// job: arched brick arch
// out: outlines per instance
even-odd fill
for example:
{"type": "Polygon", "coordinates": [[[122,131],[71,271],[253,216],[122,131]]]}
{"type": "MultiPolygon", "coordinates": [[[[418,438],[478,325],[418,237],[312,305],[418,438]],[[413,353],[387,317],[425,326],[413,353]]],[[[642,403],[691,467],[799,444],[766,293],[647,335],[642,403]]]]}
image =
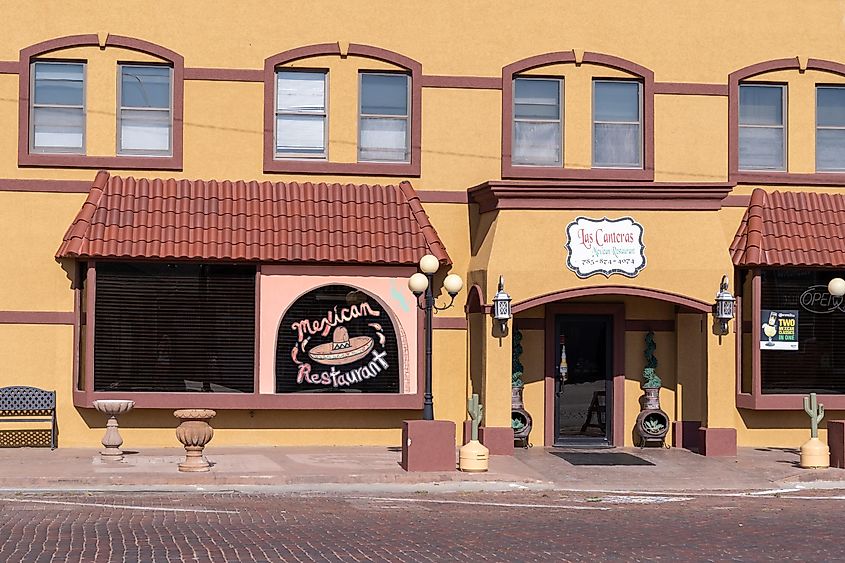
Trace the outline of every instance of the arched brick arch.
{"type": "Polygon", "coordinates": [[[845,173],[818,173],[800,174],[785,172],[739,171],[739,88],[740,82],[766,73],[789,70],[793,71],[814,70],[845,76],[845,64],[828,60],[808,58],[804,70],[797,57],[791,57],[760,62],[741,68],[730,73],[728,79],[729,105],[729,143],[728,160],[729,180],[735,182],[768,183],[779,184],[832,185],[845,185],[845,173]]]}
{"type": "Polygon", "coordinates": [[[502,178],[568,179],[599,180],[629,180],[650,181],[654,180],[654,73],[649,69],[632,61],[611,55],[585,51],[580,58],[576,58],[575,52],[571,50],[537,55],[516,61],[502,68],[502,178]],[[643,169],[597,169],[579,170],[562,167],[514,166],[511,162],[512,142],[513,94],[512,83],[514,75],[534,69],[555,64],[586,64],[602,66],[629,73],[639,78],[643,86],[643,169]]]}
{"type": "Polygon", "coordinates": [[[32,61],[38,57],[68,48],[100,46],[100,40],[96,34],[82,34],[51,39],[21,49],[19,60],[19,108],[18,161],[20,166],[49,166],[79,168],[108,168],[166,170],[181,170],[183,157],[184,70],[184,60],[183,56],[163,46],[140,39],[110,34],[106,36],[103,48],[116,47],[152,55],[170,63],[173,69],[172,132],[172,154],[168,157],[70,155],[66,154],[33,154],[29,150],[30,114],[30,71],[32,61]]]}
{"type": "Polygon", "coordinates": [[[373,46],[350,43],[345,54],[341,50],[339,43],[326,43],[300,47],[275,54],[265,59],[264,70],[264,112],[263,159],[265,172],[372,175],[415,177],[420,175],[421,143],[421,105],[422,65],[418,61],[392,51],[373,46]],[[372,59],[393,64],[405,70],[411,77],[411,100],[410,163],[345,163],[288,159],[278,160],[274,158],[275,80],[276,68],[288,63],[318,56],[352,56],[372,59]]]}

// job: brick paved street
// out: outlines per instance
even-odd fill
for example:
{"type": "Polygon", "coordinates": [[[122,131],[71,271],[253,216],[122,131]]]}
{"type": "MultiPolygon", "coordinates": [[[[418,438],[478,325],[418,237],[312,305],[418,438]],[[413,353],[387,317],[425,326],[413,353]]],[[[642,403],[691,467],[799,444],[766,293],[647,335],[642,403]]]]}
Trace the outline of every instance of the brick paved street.
{"type": "Polygon", "coordinates": [[[483,561],[732,560],[829,561],[843,558],[841,534],[831,516],[845,508],[845,497],[829,490],[753,496],[709,495],[649,495],[600,493],[528,492],[453,494],[367,495],[253,495],[238,493],[191,494],[129,493],[0,493],[0,561],[341,561],[483,561]]]}

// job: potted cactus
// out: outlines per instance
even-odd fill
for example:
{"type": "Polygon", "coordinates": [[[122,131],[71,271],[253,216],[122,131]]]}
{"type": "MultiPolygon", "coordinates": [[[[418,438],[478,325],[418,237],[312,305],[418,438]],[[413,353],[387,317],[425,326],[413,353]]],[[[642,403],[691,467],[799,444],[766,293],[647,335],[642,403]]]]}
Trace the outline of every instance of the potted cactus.
{"type": "Polygon", "coordinates": [[[483,416],[483,407],[479,402],[479,394],[473,394],[471,398],[467,402],[467,410],[472,422],[471,433],[471,440],[465,445],[460,448],[459,455],[459,470],[466,472],[487,472],[489,464],[489,449],[480,443],[478,439],[478,429],[483,416]]]}
{"type": "Polygon", "coordinates": [[[524,367],[520,360],[523,349],[521,343],[523,336],[520,330],[515,330],[513,335],[512,354],[512,408],[524,408],[523,397],[524,382],[522,378],[524,367]]]}
{"type": "Polygon", "coordinates": [[[801,446],[800,453],[800,466],[803,468],[828,468],[830,464],[830,454],[829,447],[818,438],[818,423],[824,418],[824,405],[817,403],[817,397],[816,393],[811,393],[808,397],[804,397],[803,402],[805,411],[810,418],[811,424],[811,439],[801,446]]]}

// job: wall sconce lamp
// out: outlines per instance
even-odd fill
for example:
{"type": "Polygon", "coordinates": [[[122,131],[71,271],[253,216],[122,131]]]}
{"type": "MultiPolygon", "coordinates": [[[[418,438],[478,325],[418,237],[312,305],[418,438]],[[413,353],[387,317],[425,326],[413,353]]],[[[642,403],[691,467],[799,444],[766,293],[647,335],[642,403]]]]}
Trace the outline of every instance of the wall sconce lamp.
{"type": "Polygon", "coordinates": [[[444,279],[443,285],[450,297],[449,303],[444,306],[436,306],[433,290],[434,275],[440,269],[440,262],[435,256],[428,254],[420,259],[419,266],[420,272],[414,273],[408,280],[408,288],[416,295],[418,308],[425,312],[425,383],[423,413],[423,420],[434,420],[432,385],[432,313],[450,308],[453,304],[456,296],[463,287],[463,281],[458,274],[450,274],[444,279]],[[421,304],[419,299],[424,293],[424,298],[421,304]]]}
{"type": "Polygon", "coordinates": [[[493,299],[492,313],[494,320],[498,322],[502,333],[506,333],[507,323],[512,317],[511,306],[511,297],[504,290],[504,277],[500,274],[498,285],[498,290],[493,299]]]}
{"type": "Polygon", "coordinates": [[[728,290],[728,279],[727,275],[723,275],[720,285],[719,293],[717,293],[713,307],[714,322],[714,331],[717,335],[722,336],[729,334],[728,322],[735,318],[735,311],[736,299],[728,290]]]}

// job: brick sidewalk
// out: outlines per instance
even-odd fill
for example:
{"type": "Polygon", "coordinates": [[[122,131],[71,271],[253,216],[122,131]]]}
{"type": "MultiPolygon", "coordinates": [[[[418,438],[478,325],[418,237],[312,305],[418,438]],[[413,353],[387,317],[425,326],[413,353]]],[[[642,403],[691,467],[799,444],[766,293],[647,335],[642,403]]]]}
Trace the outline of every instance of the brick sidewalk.
{"type": "Polygon", "coordinates": [[[399,465],[401,453],[394,448],[372,447],[216,447],[206,449],[206,456],[214,465],[208,473],[179,473],[176,464],[184,458],[182,449],[146,449],[126,454],[123,462],[103,462],[95,449],[60,449],[53,451],[42,448],[0,449],[0,489],[94,489],[118,487],[158,488],[233,487],[284,487],[304,490],[328,486],[365,489],[380,486],[412,487],[439,483],[456,487],[473,487],[477,490],[522,487],[536,489],[613,490],[655,491],[666,490],[733,490],[770,489],[807,481],[826,481],[832,487],[845,488],[845,469],[805,470],[797,467],[797,451],[781,449],[741,449],[737,458],[707,458],[681,449],[617,449],[608,451],[629,453],[653,464],[646,466],[613,466],[573,465],[549,453],[550,449],[517,450],[514,456],[492,456],[488,473],[472,474],[458,472],[407,473],[399,465]]]}

